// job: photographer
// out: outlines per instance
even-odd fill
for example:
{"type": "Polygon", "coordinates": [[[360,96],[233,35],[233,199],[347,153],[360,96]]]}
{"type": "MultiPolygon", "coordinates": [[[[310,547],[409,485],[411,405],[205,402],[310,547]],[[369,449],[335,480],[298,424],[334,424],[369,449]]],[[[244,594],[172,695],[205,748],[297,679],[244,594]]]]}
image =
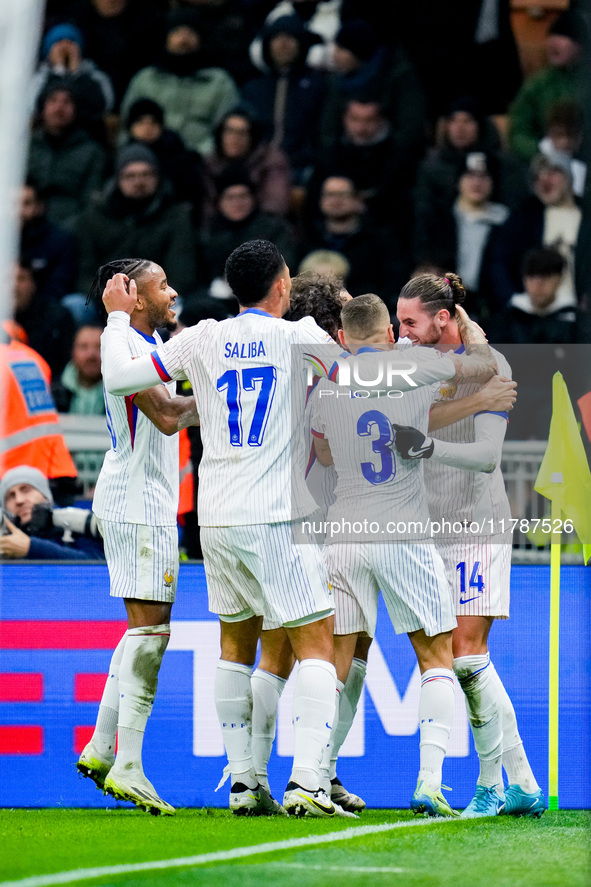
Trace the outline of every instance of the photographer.
{"type": "Polygon", "coordinates": [[[38,470],[30,466],[22,465],[7,471],[0,483],[0,522],[0,558],[50,560],[60,559],[77,560],[104,560],[103,546],[91,510],[76,507],[54,508],[52,493],[47,478],[38,470]]]}

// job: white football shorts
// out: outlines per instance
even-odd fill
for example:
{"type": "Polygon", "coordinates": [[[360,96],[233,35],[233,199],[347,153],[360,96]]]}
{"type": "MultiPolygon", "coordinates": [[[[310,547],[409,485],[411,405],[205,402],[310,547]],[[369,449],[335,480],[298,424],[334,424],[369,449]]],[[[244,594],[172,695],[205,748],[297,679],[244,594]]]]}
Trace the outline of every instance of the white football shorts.
{"type": "Polygon", "coordinates": [[[422,629],[430,636],[452,630],[456,625],[451,594],[445,576],[443,562],[432,543],[399,543],[359,543],[333,544],[325,546],[324,555],[328,567],[330,583],[335,603],[335,635],[342,635],[365,631],[372,638],[375,634],[379,592],[381,591],[396,634],[422,629]]]}
{"type": "Polygon", "coordinates": [[[97,519],[97,523],[104,542],[104,548],[110,579],[110,595],[116,597],[173,603],[175,599],[179,571],[178,530],[176,526],[153,526],[97,519]]]}
{"type": "Polygon", "coordinates": [[[293,545],[291,521],[282,523],[201,528],[200,536],[207,582],[210,611],[219,615],[222,621],[241,621],[255,615],[263,615],[265,628],[292,627],[325,618],[333,613],[333,603],[328,585],[326,569],[319,547],[314,544],[293,545]]]}
{"type": "Polygon", "coordinates": [[[456,616],[471,615],[491,616],[500,619],[509,618],[510,594],[511,545],[502,537],[503,541],[469,541],[437,544],[437,548],[441,555],[445,566],[446,575],[453,595],[456,616]]]}

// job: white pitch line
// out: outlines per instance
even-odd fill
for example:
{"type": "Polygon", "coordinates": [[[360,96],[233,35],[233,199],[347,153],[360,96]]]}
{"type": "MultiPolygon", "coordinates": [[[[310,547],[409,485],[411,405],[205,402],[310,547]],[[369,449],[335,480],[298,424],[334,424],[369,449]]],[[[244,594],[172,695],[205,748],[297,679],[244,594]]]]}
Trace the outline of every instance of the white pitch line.
{"type": "Polygon", "coordinates": [[[381,867],[359,866],[340,866],[310,865],[301,863],[275,862],[260,864],[268,867],[275,867],[314,870],[325,872],[339,872],[344,871],[352,873],[393,873],[398,874],[407,873],[411,870],[397,867],[381,867]]]}
{"type": "Polygon", "coordinates": [[[51,874],[27,877],[22,879],[0,882],[0,887],[52,887],[52,885],[67,884],[95,879],[113,875],[205,865],[209,863],[222,862],[279,851],[349,840],[360,836],[385,832],[400,828],[419,827],[456,820],[437,817],[429,819],[404,822],[388,823],[372,826],[361,826],[322,835],[291,839],[258,845],[254,845],[192,856],[146,862],[79,869],[51,874]]]}

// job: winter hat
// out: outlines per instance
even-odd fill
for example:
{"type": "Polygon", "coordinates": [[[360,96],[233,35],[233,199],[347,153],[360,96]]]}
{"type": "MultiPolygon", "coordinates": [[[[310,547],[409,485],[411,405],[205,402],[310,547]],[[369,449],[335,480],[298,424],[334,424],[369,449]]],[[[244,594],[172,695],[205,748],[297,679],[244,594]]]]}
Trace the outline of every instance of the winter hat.
{"type": "Polygon", "coordinates": [[[466,153],[462,174],[471,173],[485,174],[489,176],[494,180],[497,170],[497,164],[494,157],[488,153],[480,151],[475,151],[466,153]]]}
{"type": "Polygon", "coordinates": [[[166,19],[166,33],[168,34],[177,28],[184,27],[188,27],[196,33],[201,36],[203,28],[203,18],[198,9],[178,9],[170,12],[166,19]]]}
{"type": "Polygon", "coordinates": [[[344,23],[337,34],[335,40],[336,45],[349,51],[357,58],[361,61],[368,61],[374,54],[379,45],[376,33],[369,23],[361,19],[354,19],[344,23]]]}
{"type": "Polygon", "coordinates": [[[151,166],[159,172],[159,164],[156,156],[152,150],[142,143],[133,142],[121,148],[118,152],[115,159],[115,172],[118,176],[125,167],[132,163],[145,163],[151,166]]]}
{"type": "Polygon", "coordinates": [[[41,54],[43,58],[47,57],[53,45],[61,40],[67,39],[77,44],[82,52],[84,45],[84,39],[81,31],[74,24],[68,23],[62,23],[54,26],[47,32],[42,41],[41,50],[41,54]]]}
{"type": "Polygon", "coordinates": [[[480,127],[483,124],[484,118],[482,107],[477,99],[469,95],[465,95],[457,97],[450,103],[447,116],[450,117],[455,113],[462,112],[471,115],[480,127]]]}
{"type": "Polygon", "coordinates": [[[530,170],[534,180],[538,176],[541,171],[545,169],[557,169],[561,171],[572,181],[571,159],[567,155],[561,152],[548,150],[547,152],[537,154],[532,160],[530,170]]]}
{"type": "Polygon", "coordinates": [[[53,504],[53,498],[48,480],[38,469],[27,465],[21,465],[6,472],[0,482],[0,508],[4,508],[6,495],[13,486],[21,484],[29,484],[41,493],[48,500],[50,504],[53,504]]]}
{"type": "Polygon", "coordinates": [[[144,98],[140,98],[131,105],[127,114],[126,123],[127,129],[140,119],[146,116],[153,117],[162,127],[164,124],[164,112],[162,106],[152,99],[144,98]]]}
{"type": "Polygon", "coordinates": [[[280,16],[271,22],[265,25],[261,33],[262,39],[265,46],[276,35],[282,33],[286,33],[298,40],[306,52],[313,45],[324,42],[321,36],[309,30],[303,23],[299,16],[294,14],[280,16]]]}
{"type": "Polygon", "coordinates": [[[254,184],[247,171],[242,164],[232,164],[215,177],[215,185],[218,196],[221,196],[226,189],[238,185],[247,187],[252,194],[256,196],[256,190],[254,184]]]}

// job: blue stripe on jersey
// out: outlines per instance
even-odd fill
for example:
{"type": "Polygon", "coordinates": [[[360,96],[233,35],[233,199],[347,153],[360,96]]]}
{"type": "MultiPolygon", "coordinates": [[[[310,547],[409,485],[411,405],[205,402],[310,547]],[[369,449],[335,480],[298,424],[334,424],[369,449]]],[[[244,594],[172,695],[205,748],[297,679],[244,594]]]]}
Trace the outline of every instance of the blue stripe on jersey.
{"type": "Polygon", "coordinates": [[[357,350],[355,354],[370,353],[374,353],[379,352],[382,350],[371,346],[363,346],[357,350]]]}
{"type": "Polygon", "coordinates": [[[168,374],[157,352],[152,352],[151,354],[152,360],[157,371],[161,379],[166,382],[171,381],[172,377],[168,374]]]}
{"type": "Polygon", "coordinates": [[[154,337],[149,335],[134,327],[133,326],[134,331],[139,334],[143,338],[150,343],[156,345],[157,341],[154,337]]]}
{"type": "Polygon", "coordinates": [[[251,307],[253,308],[248,308],[238,314],[237,317],[240,317],[246,314],[255,314],[270,317],[274,317],[274,315],[260,309],[258,309],[251,307]]]}
{"type": "Polygon", "coordinates": [[[465,346],[466,345],[462,344],[453,352],[456,354],[463,354],[465,351],[465,346]]]}
{"type": "Polygon", "coordinates": [[[310,396],[314,390],[320,380],[321,376],[313,376],[312,385],[309,386],[307,390],[306,397],[306,406],[307,404],[310,396]]]}
{"type": "Polygon", "coordinates": [[[484,410],[476,413],[473,415],[489,414],[496,415],[500,416],[504,418],[509,421],[508,412],[504,411],[498,411],[484,410]]]}

